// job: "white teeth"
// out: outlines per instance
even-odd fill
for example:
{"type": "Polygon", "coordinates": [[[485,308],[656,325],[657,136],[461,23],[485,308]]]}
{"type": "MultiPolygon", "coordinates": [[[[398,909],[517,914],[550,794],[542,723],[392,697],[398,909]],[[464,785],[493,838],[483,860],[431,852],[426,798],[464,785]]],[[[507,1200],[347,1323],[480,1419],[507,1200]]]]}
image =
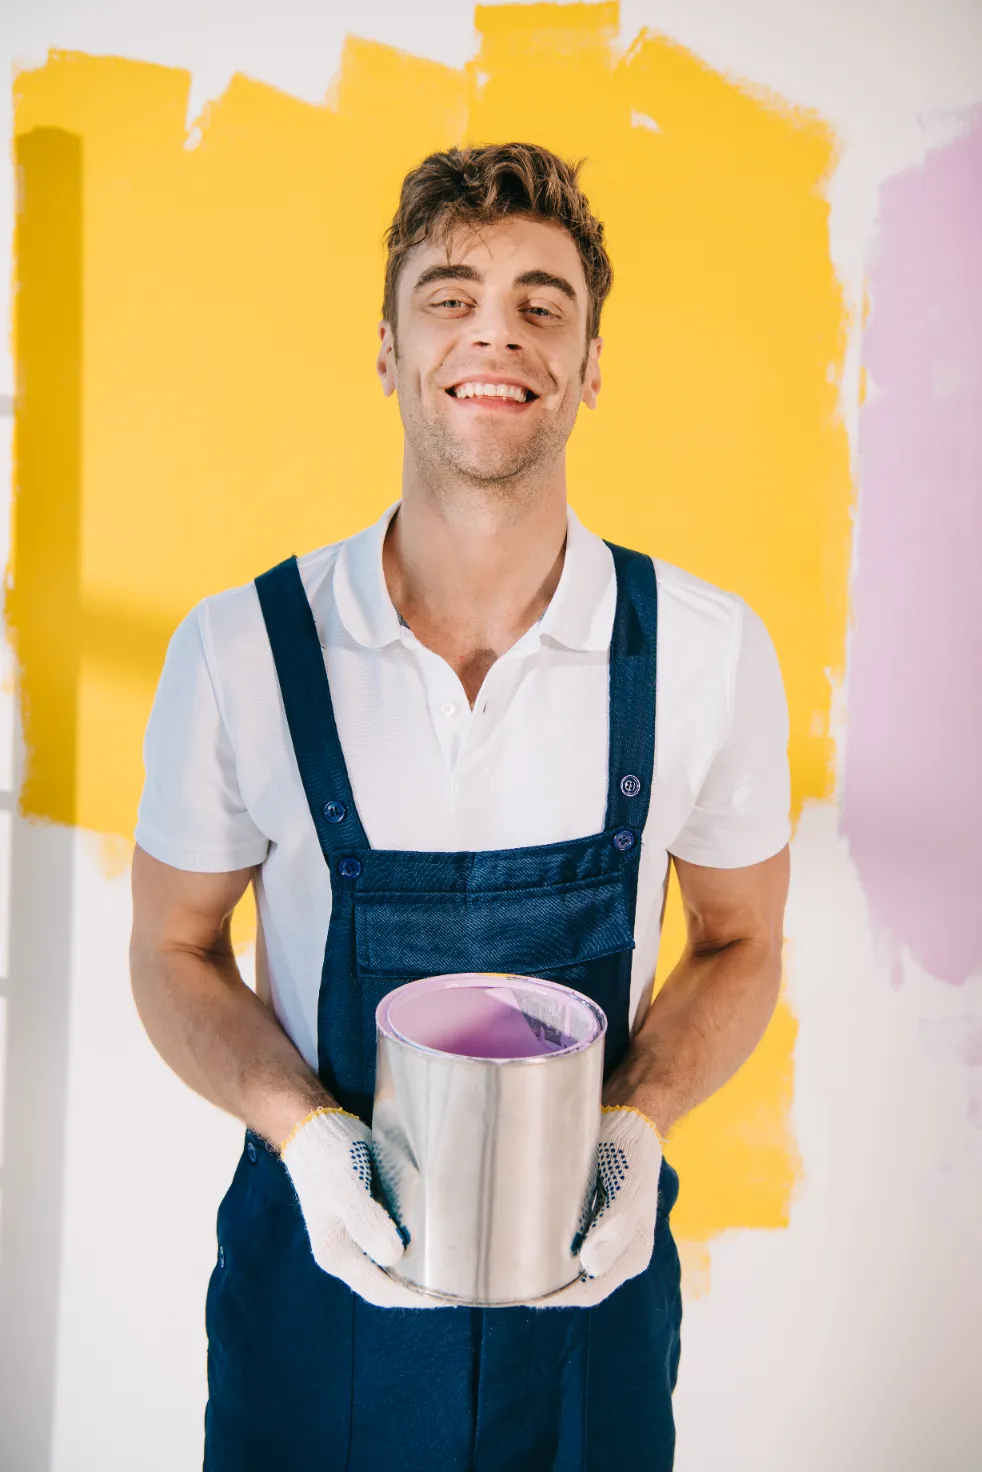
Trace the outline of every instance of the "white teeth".
{"type": "Polygon", "coordinates": [[[456,387],[454,391],[457,398],[468,398],[476,396],[495,397],[511,399],[522,404],[527,400],[527,391],[518,385],[481,383],[477,382],[467,382],[456,387]]]}

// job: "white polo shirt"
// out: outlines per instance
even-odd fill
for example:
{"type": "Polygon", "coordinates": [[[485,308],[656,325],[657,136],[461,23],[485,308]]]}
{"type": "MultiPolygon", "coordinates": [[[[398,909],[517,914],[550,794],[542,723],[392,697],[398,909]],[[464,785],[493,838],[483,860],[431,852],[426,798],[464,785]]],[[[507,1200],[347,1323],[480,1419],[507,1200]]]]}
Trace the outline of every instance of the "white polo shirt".
{"type": "MultiPolygon", "coordinates": [[[[488,850],[568,841],[601,831],[605,820],[608,740],[608,662],[616,595],[613,559],[606,545],[569,512],[567,549],[559,585],[543,617],[489,669],[472,711],[455,671],[402,624],[388,594],[382,568],[382,542],[395,505],[365,532],[300,557],[299,566],[324,650],[338,728],[358,811],[372,847],[421,851],[488,850]]],[[[223,872],[259,864],[256,888],[261,933],[259,986],[308,1064],[317,1066],[317,1000],[331,904],[330,881],[295,762],[255,587],[252,583],[202,600],[180,624],[170,642],[144,743],[146,778],[135,837],[155,859],[188,871],[223,872]]],[[[647,1005],[657,958],[669,853],[700,865],[733,869],[775,855],[789,840],[788,714],[778,661],[764,624],[741,599],[656,559],[659,592],[655,774],[641,854],[631,1001],[632,1021],[647,1005]]]]}

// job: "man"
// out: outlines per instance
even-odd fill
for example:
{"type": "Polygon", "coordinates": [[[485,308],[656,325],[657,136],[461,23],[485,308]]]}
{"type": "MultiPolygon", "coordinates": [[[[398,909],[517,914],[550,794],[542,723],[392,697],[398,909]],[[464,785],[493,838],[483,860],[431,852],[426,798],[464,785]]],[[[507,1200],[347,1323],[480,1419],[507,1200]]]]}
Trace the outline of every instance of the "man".
{"type": "Polygon", "coordinates": [[[583,528],[566,504],[564,451],[581,403],[594,408],[600,388],[600,313],[612,279],[602,234],[570,166],[540,147],[514,144],[433,154],[407,176],[390,233],[378,370],[385,394],[396,392],[406,435],[402,497],[373,527],[200,604],[174,633],[150,722],[134,869],[133,987],[142,1019],[160,1053],[190,1086],[246,1123],[245,1149],[218,1216],[219,1253],[208,1294],[209,1378],[205,1465],[209,1472],[288,1472],[292,1469],[670,1469],[675,1451],[671,1401],[679,1361],[679,1269],[668,1220],[679,1182],[661,1155],[666,1132],[738,1069],[759,1040],[777,999],[788,866],[787,714],[777,661],[765,628],[741,600],[663,563],[608,545],[583,528]],[[582,1276],[543,1303],[492,1310],[447,1306],[389,1276],[404,1242],[369,1181],[375,1006],[395,980],[453,970],[541,973],[589,993],[608,1013],[600,1207],[581,1247],[582,1276]],[[669,853],[678,873],[689,935],[683,959],[651,1002],[669,853]],[[229,915],[251,881],[258,897],[257,994],[241,981],[229,940],[229,915]],[[385,966],[370,952],[365,893],[384,922],[385,966]]]}

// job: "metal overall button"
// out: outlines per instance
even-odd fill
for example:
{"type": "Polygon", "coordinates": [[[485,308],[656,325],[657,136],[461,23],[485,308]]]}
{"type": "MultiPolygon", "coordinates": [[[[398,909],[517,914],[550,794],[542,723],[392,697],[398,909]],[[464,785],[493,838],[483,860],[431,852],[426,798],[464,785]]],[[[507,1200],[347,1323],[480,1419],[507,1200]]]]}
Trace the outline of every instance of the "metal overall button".
{"type": "Polygon", "coordinates": [[[338,871],[342,877],[350,879],[357,879],[360,875],[362,871],[362,864],[356,857],[346,857],[339,860],[338,871]]]}
{"type": "Polygon", "coordinates": [[[620,789],[623,795],[629,798],[637,796],[641,789],[641,781],[636,775],[628,774],[621,778],[620,783],[620,789]]]}
{"type": "Polygon", "coordinates": [[[634,846],[635,840],[635,834],[629,829],[625,828],[616,831],[613,836],[612,841],[614,847],[620,852],[624,853],[630,850],[634,846]]]}
{"type": "Polygon", "coordinates": [[[326,803],[323,810],[325,818],[332,823],[339,823],[345,819],[347,811],[345,805],[339,801],[333,800],[326,803]]]}

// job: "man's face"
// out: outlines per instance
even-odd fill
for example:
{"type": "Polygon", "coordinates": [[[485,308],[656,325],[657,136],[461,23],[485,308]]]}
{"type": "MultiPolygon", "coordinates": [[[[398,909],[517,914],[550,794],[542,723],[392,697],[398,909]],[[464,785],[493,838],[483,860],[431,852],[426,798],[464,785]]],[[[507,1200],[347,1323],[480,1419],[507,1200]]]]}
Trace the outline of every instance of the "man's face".
{"type": "Polygon", "coordinates": [[[601,339],[587,341],[588,293],[580,258],[572,238],[562,228],[537,220],[518,217],[480,230],[459,230],[447,245],[441,240],[424,242],[407,254],[397,286],[398,358],[390,323],[382,323],[378,368],[386,394],[396,389],[409,448],[420,468],[449,471],[478,483],[506,483],[560,458],[582,401],[593,408],[600,385],[598,362],[601,339]]]}

